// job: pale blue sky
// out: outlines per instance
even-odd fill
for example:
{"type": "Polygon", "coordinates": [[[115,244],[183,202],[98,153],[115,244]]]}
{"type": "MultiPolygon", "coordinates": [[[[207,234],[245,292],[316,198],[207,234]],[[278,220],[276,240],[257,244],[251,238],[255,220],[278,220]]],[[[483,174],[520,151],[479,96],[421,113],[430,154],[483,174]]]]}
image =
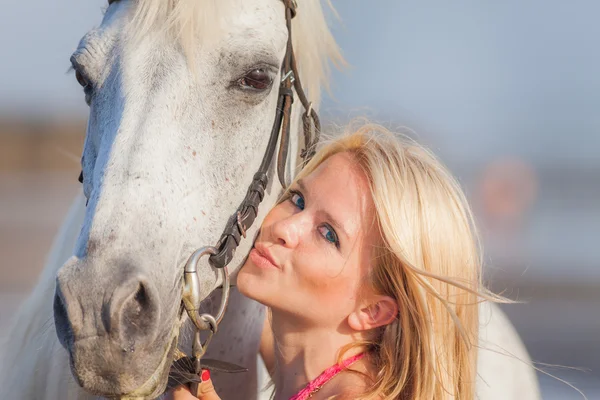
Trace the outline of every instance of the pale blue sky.
{"type": "Polygon", "coordinates": [[[100,22],[102,9],[107,0],[62,0],[58,2],[43,0],[17,1],[3,2],[0,12],[0,50],[3,58],[0,64],[0,113],[17,111],[43,115],[74,112],[85,116],[86,107],[80,90],[71,75],[66,74],[71,53],[75,50],[81,36],[89,29],[100,22]]]}

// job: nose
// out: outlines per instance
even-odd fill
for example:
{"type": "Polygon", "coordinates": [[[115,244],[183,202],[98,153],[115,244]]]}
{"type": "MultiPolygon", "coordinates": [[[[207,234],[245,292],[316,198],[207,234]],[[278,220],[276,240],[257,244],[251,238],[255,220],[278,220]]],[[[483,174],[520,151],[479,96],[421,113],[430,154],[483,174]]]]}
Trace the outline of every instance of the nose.
{"type": "Polygon", "coordinates": [[[306,222],[302,213],[296,213],[274,222],[271,228],[275,240],[281,245],[289,248],[293,248],[297,246],[300,240],[302,233],[305,229],[306,222]]]}
{"type": "Polygon", "coordinates": [[[139,348],[154,342],[157,334],[160,317],[160,305],[157,290],[142,272],[133,269],[104,280],[88,280],[85,273],[76,276],[70,271],[58,273],[54,302],[54,317],[57,334],[63,346],[70,348],[75,341],[89,337],[107,335],[122,348],[132,352],[139,348]]]}

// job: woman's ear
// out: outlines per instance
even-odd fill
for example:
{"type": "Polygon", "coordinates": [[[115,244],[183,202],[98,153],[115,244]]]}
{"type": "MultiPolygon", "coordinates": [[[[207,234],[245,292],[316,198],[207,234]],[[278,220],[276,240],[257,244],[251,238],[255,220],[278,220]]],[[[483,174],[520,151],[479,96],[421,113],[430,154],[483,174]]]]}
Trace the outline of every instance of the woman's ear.
{"type": "Polygon", "coordinates": [[[348,320],[349,326],[356,331],[363,331],[373,329],[382,326],[387,325],[396,319],[398,312],[398,307],[396,301],[390,296],[379,295],[372,298],[371,303],[358,309],[349,315],[348,320]]]}

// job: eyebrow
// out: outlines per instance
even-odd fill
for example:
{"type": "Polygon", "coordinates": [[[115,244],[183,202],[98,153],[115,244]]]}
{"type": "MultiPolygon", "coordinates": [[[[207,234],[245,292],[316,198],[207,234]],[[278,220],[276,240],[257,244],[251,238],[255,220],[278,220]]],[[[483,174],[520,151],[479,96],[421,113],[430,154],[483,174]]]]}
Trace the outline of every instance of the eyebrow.
{"type": "MultiPolygon", "coordinates": [[[[346,238],[350,238],[350,236],[342,224],[327,211],[321,209],[320,212],[324,215],[327,220],[331,222],[332,226],[341,231],[346,237],[346,238]]],[[[297,184],[300,188],[303,193],[305,193],[309,192],[305,184],[302,179],[297,180],[297,184]]]]}

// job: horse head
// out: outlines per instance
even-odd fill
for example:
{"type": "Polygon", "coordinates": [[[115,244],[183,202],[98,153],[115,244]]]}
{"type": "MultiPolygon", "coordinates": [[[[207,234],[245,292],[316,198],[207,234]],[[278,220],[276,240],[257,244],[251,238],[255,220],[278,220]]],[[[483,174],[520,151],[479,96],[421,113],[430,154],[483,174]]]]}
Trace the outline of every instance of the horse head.
{"type": "MultiPolygon", "coordinates": [[[[180,326],[186,317],[181,308],[184,264],[196,248],[215,244],[226,222],[237,207],[261,162],[276,111],[281,70],[288,40],[284,4],[281,0],[212,1],[208,0],[110,0],[101,25],[84,36],[71,59],[77,79],[83,88],[90,111],[82,161],[83,190],[87,201],[86,215],[72,258],[58,271],[54,307],[55,325],[60,342],[69,353],[72,372],[79,384],[90,393],[110,397],[157,397],[164,389],[180,326]]],[[[318,0],[302,2],[294,22],[294,45],[303,82],[314,100],[318,98],[319,86],[326,77],[326,58],[340,56],[326,25],[318,0]]],[[[292,115],[288,176],[292,173],[302,145],[299,141],[301,108],[298,102],[292,115]]],[[[213,269],[205,262],[198,264],[200,297],[205,297],[221,283],[213,269]]],[[[247,233],[252,238],[263,217],[282,190],[276,179],[270,179],[255,225],[247,233]]],[[[243,241],[231,264],[235,272],[252,244],[250,239],[243,241]]]]}

